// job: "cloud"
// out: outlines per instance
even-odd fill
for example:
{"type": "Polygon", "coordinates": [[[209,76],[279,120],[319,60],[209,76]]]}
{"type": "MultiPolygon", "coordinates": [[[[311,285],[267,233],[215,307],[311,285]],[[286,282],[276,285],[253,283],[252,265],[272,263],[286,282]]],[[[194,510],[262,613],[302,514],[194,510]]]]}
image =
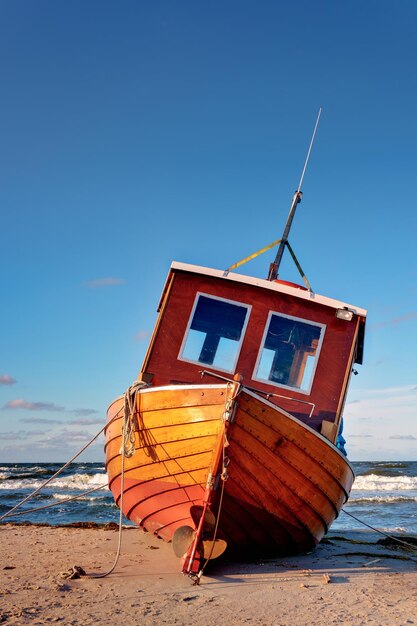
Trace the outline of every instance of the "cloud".
{"type": "Polygon", "coordinates": [[[85,282],[85,285],[89,288],[94,289],[99,288],[116,286],[121,285],[126,283],[125,279],[114,277],[105,277],[103,278],[99,278],[90,280],[85,282]]]}
{"type": "Polygon", "coordinates": [[[92,439],[92,436],[90,432],[86,430],[81,430],[75,431],[64,428],[58,432],[52,433],[45,438],[45,445],[48,447],[52,445],[62,445],[64,439],[66,445],[71,444],[78,444],[83,445],[92,439]]]}
{"type": "MultiPolygon", "coordinates": [[[[24,439],[24,432],[20,439],[16,439],[16,434],[8,433],[7,440],[4,440],[4,445],[0,445],[0,455],[3,462],[33,462],[38,463],[40,459],[45,462],[57,462],[57,459],[65,460],[71,457],[81,446],[79,442],[68,441],[64,436],[58,437],[48,442],[44,436],[38,439],[30,438],[24,439]]],[[[83,460],[104,463],[103,454],[103,435],[102,438],[91,444],[83,455],[83,460]]],[[[3,442],[2,434],[0,434],[0,442],[3,442]]]]}
{"type": "Polygon", "coordinates": [[[94,425],[99,424],[103,426],[104,426],[104,419],[98,418],[89,418],[91,419],[85,418],[81,418],[79,419],[70,421],[71,425],[94,425]]]}
{"type": "Polygon", "coordinates": [[[377,394],[382,394],[391,396],[392,395],[403,395],[410,392],[417,391],[417,385],[414,383],[409,385],[402,385],[399,387],[385,387],[378,389],[369,389],[369,393],[377,394]]]}
{"type": "Polygon", "coordinates": [[[388,320],[370,325],[370,329],[376,330],[388,327],[396,326],[403,323],[408,321],[417,317],[417,311],[412,311],[408,313],[398,317],[392,318],[388,320]]]}
{"type": "Polygon", "coordinates": [[[79,409],[73,409],[69,411],[69,412],[81,417],[82,416],[88,416],[93,415],[98,413],[98,411],[93,409],[81,408],[77,408],[79,409]]]}
{"type": "Polygon", "coordinates": [[[368,395],[385,395],[387,396],[402,395],[410,393],[417,391],[417,384],[408,384],[410,385],[405,385],[393,387],[377,388],[370,389],[363,391],[368,395]]]}
{"type": "Polygon", "coordinates": [[[29,418],[21,418],[19,421],[23,423],[42,424],[61,424],[64,422],[61,420],[42,418],[31,417],[29,418]]]}
{"type": "Polygon", "coordinates": [[[26,430],[20,431],[14,431],[4,432],[0,433],[0,439],[4,441],[20,441],[29,439],[32,436],[40,435],[44,435],[46,431],[38,430],[34,430],[30,431],[26,430]]]}
{"type": "Polygon", "coordinates": [[[0,375],[0,385],[12,385],[16,383],[17,382],[13,377],[8,374],[4,374],[0,375]]]}
{"type": "MultiPolygon", "coordinates": [[[[39,430],[30,430],[26,428],[22,430],[0,432],[0,457],[2,462],[40,462],[54,462],[67,460],[93,439],[93,435],[88,428],[77,428],[68,423],[68,427],[58,427],[39,430]]],[[[104,463],[103,445],[104,441],[104,435],[102,435],[90,444],[83,454],[83,461],[92,461],[104,463]]]]}
{"type": "MultiPolygon", "coordinates": [[[[31,402],[24,399],[15,399],[8,402],[3,406],[3,410],[24,410],[33,411],[64,412],[72,414],[81,418],[85,418],[98,414],[97,410],[85,408],[67,409],[64,407],[53,403],[43,402],[31,402]]],[[[28,423],[47,423],[51,424],[53,423],[58,424],[63,422],[59,420],[52,420],[41,418],[27,418],[20,420],[28,423]]],[[[96,420],[90,423],[98,423],[96,420]]],[[[71,423],[76,423],[75,421],[71,423]]]]}
{"type": "Polygon", "coordinates": [[[3,409],[21,409],[35,411],[48,411],[61,412],[65,410],[64,407],[52,403],[38,402],[30,402],[26,400],[22,399],[16,399],[10,401],[4,405],[3,409]]]}
{"type": "Polygon", "coordinates": [[[357,396],[348,401],[348,406],[353,410],[359,410],[363,411],[366,404],[373,414],[377,413],[377,408],[383,409],[384,413],[388,409],[408,408],[413,407],[417,408],[417,386],[413,384],[394,387],[382,387],[378,389],[364,389],[351,393],[357,396]],[[361,405],[360,407],[352,405],[361,405]]]}
{"type": "Polygon", "coordinates": [[[352,440],[352,460],[359,460],[375,459],[384,460],[414,458],[416,452],[417,430],[417,385],[413,382],[405,385],[392,385],[387,387],[352,390],[352,394],[357,402],[348,402],[345,410],[344,435],[349,444],[352,440]]]}

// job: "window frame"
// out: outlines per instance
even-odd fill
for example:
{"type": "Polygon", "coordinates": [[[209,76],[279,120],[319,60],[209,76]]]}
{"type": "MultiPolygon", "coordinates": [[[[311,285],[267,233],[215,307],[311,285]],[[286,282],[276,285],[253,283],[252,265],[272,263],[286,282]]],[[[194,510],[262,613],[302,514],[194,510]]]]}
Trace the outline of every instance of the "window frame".
{"type": "Polygon", "coordinates": [[[192,309],[188,320],[187,325],[180,348],[177,359],[181,361],[197,365],[208,369],[212,369],[231,374],[235,373],[237,362],[238,362],[252,309],[252,305],[203,292],[198,291],[196,293],[192,309]],[[185,349],[191,326],[200,296],[223,302],[245,308],[246,312],[245,319],[242,328],[241,333],[232,367],[231,369],[227,369],[216,366],[214,363],[209,365],[197,360],[191,360],[182,356],[184,349],[185,349]]]}
{"type": "Polygon", "coordinates": [[[277,311],[270,310],[268,315],[259,349],[252,376],[252,380],[284,389],[305,395],[310,395],[313,385],[316,371],[324,338],[327,326],[326,324],[290,315],[277,311]],[[320,333],[313,366],[310,377],[309,383],[307,388],[298,388],[293,386],[280,383],[267,379],[257,377],[257,372],[261,361],[266,339],[268,334],[272,316],[274,315],[280,317],[292,320],[320,328],[320,333]]]}

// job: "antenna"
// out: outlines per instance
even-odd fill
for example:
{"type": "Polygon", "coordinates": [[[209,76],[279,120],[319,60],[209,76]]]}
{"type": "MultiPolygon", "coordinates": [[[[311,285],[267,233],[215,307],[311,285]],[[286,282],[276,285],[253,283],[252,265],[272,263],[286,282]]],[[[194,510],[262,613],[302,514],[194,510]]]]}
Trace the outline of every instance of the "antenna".
{"type": "Polygon", "coordinates": [[[278,275],[278,271],[282,258],[285,247],[289,246],[288,237],[297,206],[301,202],[302,196],[301,188],[306,170],[309,160],[320,118],[322,111],[322,107],[320,107],[312,136],[307,154],[298,187],[293,197],[292,202],[284,231],[281,240],[274,262],[270,266],[268,280],[272,281],[276,279],[278,275]]]}

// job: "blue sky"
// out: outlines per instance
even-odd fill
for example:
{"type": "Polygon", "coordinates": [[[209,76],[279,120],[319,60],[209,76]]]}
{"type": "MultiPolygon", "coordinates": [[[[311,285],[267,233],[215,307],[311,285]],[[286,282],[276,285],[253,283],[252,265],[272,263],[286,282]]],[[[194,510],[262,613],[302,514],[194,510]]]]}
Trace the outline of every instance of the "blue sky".
{"type": "MultiPolygon", "coordinates": [[[[417,216],[414,184],[417,168],[417,39],[417,6],[415,2],[307,0],[119,1],[1,0],[0,5],[0,200],[1,222],[0,393],[0,462],[66,461],[102,426],[107,405],[137,377],[155,319],[159,295],[172,259],[222,269],[280,237],[301,172],[319,106],[323,111],[290,241],[315,291],[369,309],[365,362],[353,379],[345,416],[345,433],[350,459],[415,459],[417,454],[417,275],[416,252],[417,216]]],[[[240,269],[242,273],[266,277],[273,250],[240,269]]],[[[287,256],[280,275],[290,280],[298,278],[287,256]]],[[[101,440],[83,459],[103,459],[101,440]]]]}

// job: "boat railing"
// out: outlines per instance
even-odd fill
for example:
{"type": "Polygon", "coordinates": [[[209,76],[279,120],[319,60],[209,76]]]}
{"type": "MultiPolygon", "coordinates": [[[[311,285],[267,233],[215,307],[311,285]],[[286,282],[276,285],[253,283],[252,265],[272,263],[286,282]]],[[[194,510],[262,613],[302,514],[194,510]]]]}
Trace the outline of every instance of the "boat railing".
{"type": "MultiPolygon", "coordinates": [[[[308,417],[311,418],[314,413],[316,407],[315,403],[289,396],[265,391],[260,389],[244,385],[245,388],[255,393],[265,396],[268,401],[272,397],[280,398],[296,402],[310,406],[310,411],[308,417]]],[[[207,375],[217,378],[226,382],[237,382],[232,379],[212,372],[208,370],[200,370],[201,378],[207,375]]]]}

